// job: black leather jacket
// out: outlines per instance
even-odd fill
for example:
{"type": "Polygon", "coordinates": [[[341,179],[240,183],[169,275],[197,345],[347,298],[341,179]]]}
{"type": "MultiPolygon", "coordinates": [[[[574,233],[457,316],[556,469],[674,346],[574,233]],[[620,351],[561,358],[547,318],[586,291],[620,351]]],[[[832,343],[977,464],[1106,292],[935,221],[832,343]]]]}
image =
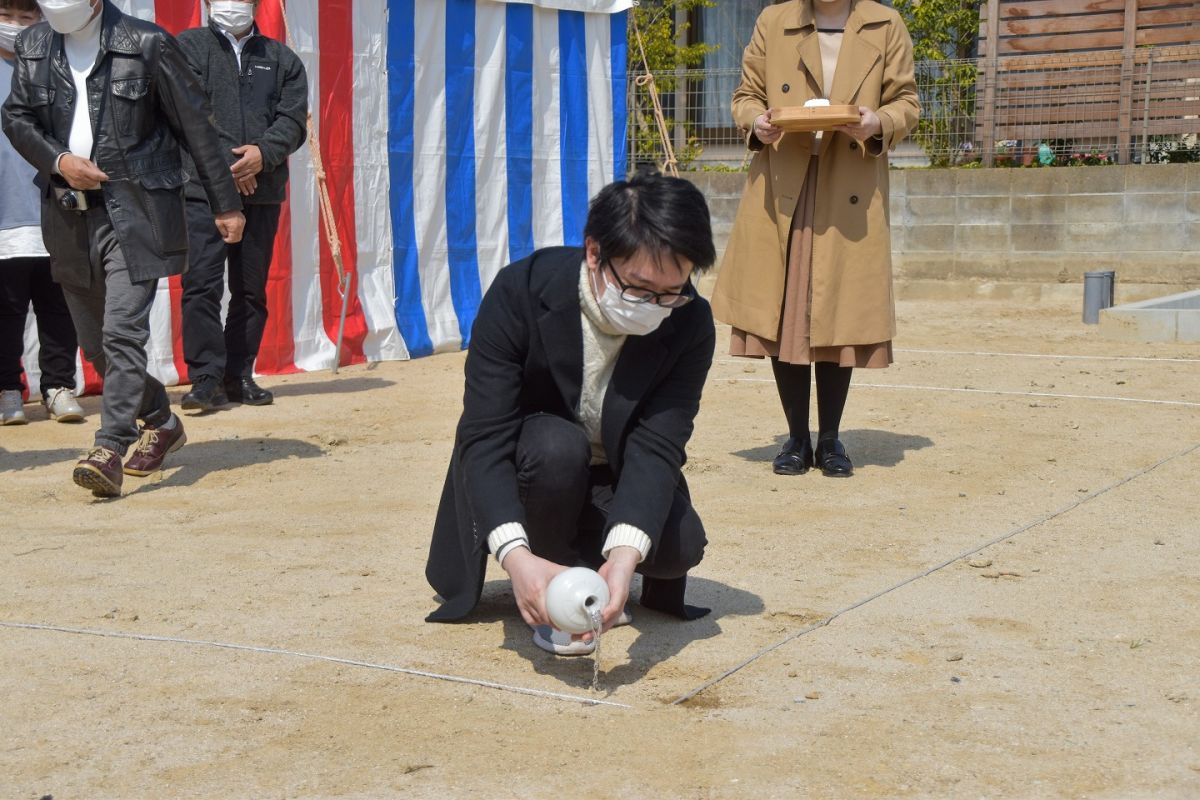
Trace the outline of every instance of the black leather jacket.
{"type": "MultiPolygon", "coordinates": [[[[99,64],[86,81],[94,134],[93,162],[110,177],[101,187],[108,214],[119,239],[132,281],[142,281],[184,272],[188,245],[183,190],[187,177],[182,165],[181,145],[190,152],[215,214],[241,209],[241,202],[218,139],[206,94],[194,76],[174,38],[155,25],[126,15],[104,0],[99,64]]],[[[43,190],[42,227],[55,279],[61,283],[87,287],[91,282],[86,215],[60,209],[50,186],[59,156],[67,151],[76,95],[62,37],[42,22],[20,35],[15,47],[17,59],[12,90],[3,110],[3,128],[16,150],[37,169],[43,190]]]]}

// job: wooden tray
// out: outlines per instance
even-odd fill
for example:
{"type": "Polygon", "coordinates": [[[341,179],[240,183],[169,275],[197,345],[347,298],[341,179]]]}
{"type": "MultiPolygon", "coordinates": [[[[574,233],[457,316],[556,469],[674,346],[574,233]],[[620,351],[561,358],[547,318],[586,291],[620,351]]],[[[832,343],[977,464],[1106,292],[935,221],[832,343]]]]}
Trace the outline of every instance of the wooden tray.
{"type": "Polygon", "coordinates": [[[839,125],[859,123],[860,115],[857,106],[847,105],[831,105],[815,107],[789,107],[780,109],[772,115],[772,124],[790,132],[807,132],[829,130],[839,125]]]}

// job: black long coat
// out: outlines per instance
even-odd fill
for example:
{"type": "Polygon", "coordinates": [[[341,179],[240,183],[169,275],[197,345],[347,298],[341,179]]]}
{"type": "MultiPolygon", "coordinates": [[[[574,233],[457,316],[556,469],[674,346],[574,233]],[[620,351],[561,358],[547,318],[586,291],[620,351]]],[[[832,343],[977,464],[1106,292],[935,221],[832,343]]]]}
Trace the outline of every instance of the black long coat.
{"type": "MultiPolygon", "coordinates": [[[[208,99],[174,38],[155,25],[122,13],[110,0],[104,0],[99,62],[86,81],[94,133],[93,162],[111,178],[101,189],[132,280],[144,281],[181,273],[186,269],[188,242],[183,192],[186,178],[180,147],[187,148],[208,195],[214,215],[243,208],[213,123],[208,99]]],[[[74,106],[78,101],[62,37],[43,22],[30,27],[18,37],[12,90],[3,108],[3,128],[17,151],[38,170],[42,192],[42,230],[55,281],[88,288],[92,279],[86,215],[60,209],[49,184],[59,156],[67,151],[74,106]]]]}
{"type": "MultiPolygon", "coordinates": [[[[449,623],[466,617],[478,602],[484,577],[488,534],[500,524],[526,520],[518,494],[515,453],[523,419],[534,413],[549,413],[575,422],[581,392],[583,349],[578,275],[585,254],[581,248],[547,248],[501,270],[482,301],[473,329],[466,365],[464,408],[436,520],[426,573],[429,582],[445,602],[426,619],[449,623]]],[[[715,332],[709,303],[700,297],[673,312],[656,331],[644,336],[629,336],[619,356],[603,404],[601,433],[604,447],[617,482],[606,524],[628,523],[643,530],[656,545],[678,488],[686,489],[681,469],[714,350],[715,332]]]]}

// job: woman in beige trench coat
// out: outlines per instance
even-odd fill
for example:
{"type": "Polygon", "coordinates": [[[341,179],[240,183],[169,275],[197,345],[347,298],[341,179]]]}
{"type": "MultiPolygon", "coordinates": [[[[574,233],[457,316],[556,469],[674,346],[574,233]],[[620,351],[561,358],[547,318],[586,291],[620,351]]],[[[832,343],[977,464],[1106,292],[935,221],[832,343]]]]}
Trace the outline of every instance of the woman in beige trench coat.
{"type": "Polygon", "coordinates": [[[790,436],[772,466],[778,474],[802,474],[816,465],[828,476],[849,476],[853,469],[838,434],[853,367],[886,367],[892,360],[891,341],[895,333],[889,225],[887,153],[914,128],[920,111],[914,77],[911,39],[898,13],[871,0],[793,0],[764,9],[744,54],[741,83],[733,95],[732,112],[754,155],[711,304],[716,318],[733,325],[731,355],[771,358],[790,436]],[[818,134],[785,133],[770,122],[774,110],[818,98],[859,107],[860,122],[818,134]],[[815,452],[809,434],[810,370],[815,363],[818,400],[818,439],[815,452]]]}

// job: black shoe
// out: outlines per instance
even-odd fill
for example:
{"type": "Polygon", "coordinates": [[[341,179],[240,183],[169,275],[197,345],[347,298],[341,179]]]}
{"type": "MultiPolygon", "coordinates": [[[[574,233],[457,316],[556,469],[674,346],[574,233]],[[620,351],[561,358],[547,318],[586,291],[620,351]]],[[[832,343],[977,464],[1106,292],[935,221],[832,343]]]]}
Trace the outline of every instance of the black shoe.
{"type": "Polygon", "coordinates": [[[795,437],[789,437],[781,451],[773,461],[773,469],[776,474],[785,475],[803,475],[814,465],[814,455],[811,441],[807,435],[802,440],[795,437]]]}
{"type": "Polygon", "coordinates": [[[273,403],[273,394],[268,390],[262,388],[250,377],[241,377],[243,378],[225,380],[225,389],[230,401],[257,406],[269,405],[273,403]]]}
{"type": "Polygon", "coordinates": [[[215,377],[201,376],[193,385],[192,389],[184,395],[181,401],[181,409],[188,410],[208,411],[227,404],[229,400],[219,381],[215,377]]]}
{"type": "Polygon", "coordinates": [[[816,465],[820,467],[824,475],[828,477],[850,477],[853,473],[853,466],[842,443],[837,439],[818,440],[815,456],[816,465]]]}

